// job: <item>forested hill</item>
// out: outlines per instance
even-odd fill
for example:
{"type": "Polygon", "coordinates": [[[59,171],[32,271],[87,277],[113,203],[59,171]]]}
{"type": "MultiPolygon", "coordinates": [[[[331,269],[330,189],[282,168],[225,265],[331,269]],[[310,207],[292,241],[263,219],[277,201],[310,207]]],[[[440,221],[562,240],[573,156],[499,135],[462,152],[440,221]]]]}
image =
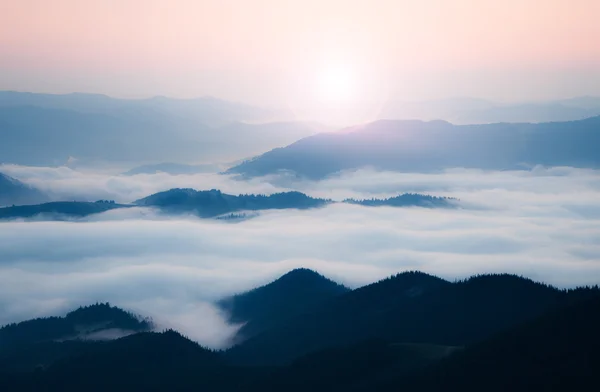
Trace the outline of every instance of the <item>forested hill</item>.
{"type": "Polygon", "coordinates": [[[245,323],[238,332],[236,338],[238,342],[280,325],[291,318],[312,310],[334,298],[351,290],[309,269],[296,269],[291,271],[270,283],[247,292],[238,294],[221,300],[218,304],[230,317],[232,323],[245,323]]]}
{"type": "Polygon", "coordinates": [[[344,200],[345,203],[354,204],[365,206],[374,207],[386,206],[399,207],[414,206],[430,208],[441,207],[451,207],[456,206],[458,200],[454,198],[444,197],[438,197],[429,195],[425,195],[413,193],[407,193],[386,199],[379,199],[375,198],[358,200],[354,199],[348,199],[344,200]]]}
{"type": "Polygon", "coordinates": [[[145,319],[107,303],[81,307],[68,313],[63,317],[54,317],[40,318],[6,325],[0,328],[0,349],[5,350],[9,347],[13,347],[47,341],[64,340],[84,338],[90,335],[98,334],[99,332],[114,329],[136,332],[150,330],[153,326],[151,320],[145,319]]]}
{"type": "Polygon", "coordinates": [[[198,191],[191,189],[172,189],[168,191],[157,193],[134,202],[138,206],[156,207],[168,212],[190,212],[202,217],[212,217],[237,211],[250,210],[285,209],[293,208],[302,209],[320,207],[332,202],[329,200],[313,198],[299,192],[291,192],[277,193],[270,195],[240,195],[236,196],[223,193],[219,190],[198,191]]]}
{"type": "Polygon", "coordinates": [[[78,309],[64,316],[33,320],[3,327],[0,331],[0,389],[10,391],[198,390],[219,392],[280,390],[325,392],[343,390],[359,392],[376,390],[435,391],[442,390],[489,391],[570,390],[596,390],[600,383],[597,376],[599,367],[600,292],[597,287],[562,290],[517,276],[504,274],[475,276],[466,280],[451,282],[420,272],[405,272],[351,291],[310,270],[302,269],[292,271],[271,283],[237,296],[237,306],[244,306],[239,312],[230,306],[232,312],[265,330],[224,353],[204,348],[175,331],[149,332],[151,322],[106,304],[98,304],[78,309]],[[121,330],[126,336],[116,339],[96,333],[121,330]],[[277,320],[277,311],[290,307],[289,318],[277,320]]]}

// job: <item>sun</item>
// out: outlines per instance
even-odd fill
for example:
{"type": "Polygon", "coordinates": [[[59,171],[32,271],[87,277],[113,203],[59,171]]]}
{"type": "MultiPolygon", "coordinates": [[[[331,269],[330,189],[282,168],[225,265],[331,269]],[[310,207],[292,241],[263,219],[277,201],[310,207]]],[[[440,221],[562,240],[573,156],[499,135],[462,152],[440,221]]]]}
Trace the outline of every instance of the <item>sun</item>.
{"type": "Polygon", "coordinates": [[[333,66],[329,66],[323,69],[318,76],[317,85],[317,95],[320,101],[331,103],[342,103],[352,101],[356,99],[356,92],[357,84],[356,75],[350,67],[346,65],[337,65],[333,66]]]}

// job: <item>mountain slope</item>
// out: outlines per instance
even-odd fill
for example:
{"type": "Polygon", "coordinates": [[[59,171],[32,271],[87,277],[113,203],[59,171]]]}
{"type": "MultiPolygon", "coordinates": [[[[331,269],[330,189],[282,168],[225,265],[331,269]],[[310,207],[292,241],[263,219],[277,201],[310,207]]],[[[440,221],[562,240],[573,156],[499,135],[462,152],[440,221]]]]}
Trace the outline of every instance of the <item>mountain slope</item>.
{"type": "Polygon", "coordinates": [[[49,199],[44,193],[34,188],[29,186],[14,178],[1,173],[0,174],[0,207],[9,205],[28,204],[33,204],[45,202],[49,199]]]}
{"type": "Polygon", "coordinates": [[[95,391],[118,390],[145,391],[187,390],[222,391],[236,390],[238,384],[260,372],[255,370],[251,372],[226,366],[221,359],[219,354],[206,349],[193,342],[174,331],[169,330],[162,333],[143,332],[112,341],[88,343],[79,351],[31,374],[18,375],[13,374],[0,380],[0,386],[4,383],[6,390],[33,391],[45,390],[58,391],[95,391]]]}
{"type": "Polygon", "coordinates": [[[488,169],[512,169],[529,165],[600,167],[600,156],[595,152],[600,143],[600,116],[584,120],[567,122],[531,124],[523,123],[512,124],[504,123],[484,125],[469,125],[459,126],[441,121],[399,121],[383,120],[333,133],[321,134],[302,139],[286,147],[272,150],[256,158],[229,169],[229,173],[241,174],[245,176],[257,176],[284,171],[290,171],[309,178],[318,179],[339,171],[368,166],[383,170],[404,171],[428,171],[454,167],[464,167],[488,169]]]}
{"type": "Polygon", "coordinates": [[[495,333],[532,318],[569,300],[574,295],[554,288],[511,275],[495,275],[475,277],[465,281],[452,283],[421,273],[403,273],[389,279],[352,291],[333,300],[330,304],[309,314],[302,315],[281,326],[262,333],[229,350],[226,356],[236,363],[265,365],[287,363],[308,352],[334,346],[350,344],[376,337],[399,343],[425,343],[454,346],[460,346],[481,340],[495,333]]]}
{"type": "Polygon", "coordinates": [[[600,296],[596,295],[592,297],[552,311],[524,324],[502,332],[486,340],[452,356],[432,367],[411,377],[398,377],[392,374],[387,380],[371,383],[364,391],[376,390],[385,391],[397,390],[400,384],[405,391],[438,391],[442,390],[479,391],[524,391],[598,390],[600,386],[598,371],[600,367],[600,357],[597,352],[600,348],[600,296]]]}
{"type": "Polygon", "coordinates": [[[88,346],[84,342],[109,340],[135,333],[151,330],[154,326],[150,319],[144,319],[138,316],[106,303],[82,307],[68,313],[63,317],[55,317],[39,318],[6,325],[0,328],[0,371],[30,371],[36,366],[46,366],[55,362],[60,359],[82,351],[88,346]]]}
{"type": "Polygon", "coordinates": [[[239,341],[244,340],[279,325],[295,316],[300,315],[315,308],[340,295],[349,291],[346,287],[338,284],[313,271],[306,269],[296,269],[282,276],[276,280],[264,286],[219,301],[218,305],[230,315],[230,321],[234,323],[246,323],[240,330],[235,338],[239,341]]]}

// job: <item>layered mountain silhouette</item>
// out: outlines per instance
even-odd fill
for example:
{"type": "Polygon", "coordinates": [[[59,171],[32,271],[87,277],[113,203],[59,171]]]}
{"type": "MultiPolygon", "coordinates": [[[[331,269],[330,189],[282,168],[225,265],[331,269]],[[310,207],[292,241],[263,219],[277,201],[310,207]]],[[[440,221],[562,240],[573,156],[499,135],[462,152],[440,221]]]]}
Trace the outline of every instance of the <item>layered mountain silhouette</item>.
{"type": "MultiPolygon", "coordinates": [[[[305,209],[321,207],[335,202],[328,199],[314,198],[300,192],[294,191],[278,193],[267,195],[229,195],[218,190],[198,191],[191,189],[173,189],[152,195],[134,202],[135,205],[141,206],[156,207],[171,213],[190,212],[202,217],[211,217],[234,213],[240,211],[256,211],[274,209],[305,209]]],[[[418,194],[404,194],[393,198],[361,200],[347,199],[342,203],[356,204],[365,206],[418,207],[455,207],[457,202],[455,199],[418,194]]],[[[235,214],[230,218],[236,218],[235,214]]]]}
{"type": "Polygon", "coordinates": [[[236,340],[241,341],[280,325],[294,317],[316,308],[336,297],[351,290],[341,285],[336,283],[309,269],[296,269],[282,276],[278,279],[268,284],[249,291],[226,298],[218,302],[219,306],[229,314],[231,323],[245,323],[237,333],[236,340]]]}
{"type": "Polygon", "coordinates": [[[10,176],[0,173],[0,207],[4,206],[26,204],[34,204],[43,202],[48,200],[48,196],[41,191],[26,184],[10,176]]]}
{"type": "Polygon", "coordinates": [[[142,100],[120,100],[101,95],[79,94],[57,95],[8,92],[0,92],[0,156],[3,162],[27,165],[52,165],[63,164],[71,156],[83,162],[124,162],[138,164],[149,162],[194,162],[200,158],[209,162],[229,161],[256,155],[270,149],[291,143],[303,137],[329,130],[320,124],[292,121],[278,111],[252,107],[210,98],[191,100],[179,100],[160,97],[142,100]]]}
{"type": "Polygon", "coordinates": [[[480,125],[455,125],[442,121],[403,121],[383,120],[337,132],[320,134],[302,139],[286,147],[275,149],[232,168],[227,172],[247,176],[259,176],[281,172],[291,172],[297,175],[314,179],[319,179],[339,171],[370,167],[381,170],[422,172],[454,167],[460,167],[501,170],[528,167],[535,165],[589,167],[593,168],[600,167],[600,158],[596,151],[596,146],[600,145],[600,116],[578,121],[533,124],[529,123],[504,123],[480,125]]]}
{"type": "Polygon", "coordinates": [[[424,343],[451,346],[462,346],[476,342],[567,302],[578,294],[567,292],[512,275],[484,275],[453,283],[419,272],[408,272],[353,291],[333,300],[325,306],[297,317],[280,326],[264,332],[230,349],[226,355],[232,362],[247,365],[276,365],[287,364],[299,356],[328,347],[351,344],[373,337],[382,338],[389,341],[407,343],[424,343]]]}
{"type": "Polygon", "coordinates": [[[264,332],[223,353],[207,350],[175,331],[147,332],[152,323],[106,304],[81,308],[62,318],[39,319],[3,327],[0,335],[9,345],[0,350],[0,389],[22,391],[53,390],[70,391],[131,390],[136,391],[159,390],[252,391],[278,390],[295,391],[320,391],[345,390],[353,391],[392,390],[420,391],[461,390],[465,391],[595,390],[600,384],[597,374],[600,364],[597,351],[600,346],[600,290],[596,288],[561,290],[512,275],[483,275],[452,283],[420,272],[402,273],[367,286],[350,291],[309,270],[294,270],[272,283],[221,302],[247,307],[231,313],[253,322],[266,322],[264,332]],[[92,328],[123,328],[135,333],[112,341],[75,337],[92,328]],[[258,343],[271,335],[270,345],[283,345],[287,361],[277,366],[259,366],[281,351],[258,343]],[[289,318],[271,322],[278,317],[276,310],[285,306],[292,308],[289,318]],[[251,350],[257,358],[247,357],[243,366],[239,360],[240,348],[251,350]],[[295,334],[302,337],[289,343],[295,334]]]}
{"type": "Polygon", "coordinates": [[[204,97],[192,99],[178,99],[159,96],[143,99],[119,99],[100,94],[75,93],[67,94],[48,94],[8,91],[0,91],[0,107],[12,108],[19,106],[37,107],[46,109],[69,110],[84,113],[95,113],[111,115],[116,115],[129,113],[142,115],[150,113],[158,113],[174,117],[193,119],[210,126],[226,125],[234,121],[257,122],[278,121],[289,119],[288,114],[283,111],[276,109],[263,108],[219,99],[211,97],[204,97]]]}
{"type": "MultiPolygon", "coordinates": [[[[0,209],[0,219],[71,220],[116,209],[136,207],[146,207],[155,208],[166,214],[192,214],[204,218],[215,218],[228,221],[239,221],[256,215],[256,211],[278,209],[306,209],[322,207],[336,202],[328,199],[313,198],[303,193],[294,191],[264,195],[243,194],[238,196],[223,193],[218,190],[198,191],[191,189],[184,189],[178,188],[154,194],[136,201],[132,204],[118,204],[111,200],[99,200],[95,202],[66,201],[6,207],[0,209]]],[[[342,202],[344,203],[375,207],[381,206],[400,207],[452,208],[459,206],[456,199],[417,194],[403,194],[393,198],[360,200],[349,199],[342,202]]]]}

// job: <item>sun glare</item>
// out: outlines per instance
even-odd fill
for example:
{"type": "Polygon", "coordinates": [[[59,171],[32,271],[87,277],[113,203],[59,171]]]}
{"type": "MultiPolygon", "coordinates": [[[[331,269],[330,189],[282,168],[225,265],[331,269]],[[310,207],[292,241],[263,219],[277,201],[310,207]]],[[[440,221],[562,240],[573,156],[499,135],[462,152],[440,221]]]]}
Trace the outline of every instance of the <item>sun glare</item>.
{"type": "Polygon", "coordinates": [[[319,77],[317,86],[319,99],[326,102],[347,102],[356,99],[356,76],[348,66],[332,66],[322,71],[319,77]]]}

